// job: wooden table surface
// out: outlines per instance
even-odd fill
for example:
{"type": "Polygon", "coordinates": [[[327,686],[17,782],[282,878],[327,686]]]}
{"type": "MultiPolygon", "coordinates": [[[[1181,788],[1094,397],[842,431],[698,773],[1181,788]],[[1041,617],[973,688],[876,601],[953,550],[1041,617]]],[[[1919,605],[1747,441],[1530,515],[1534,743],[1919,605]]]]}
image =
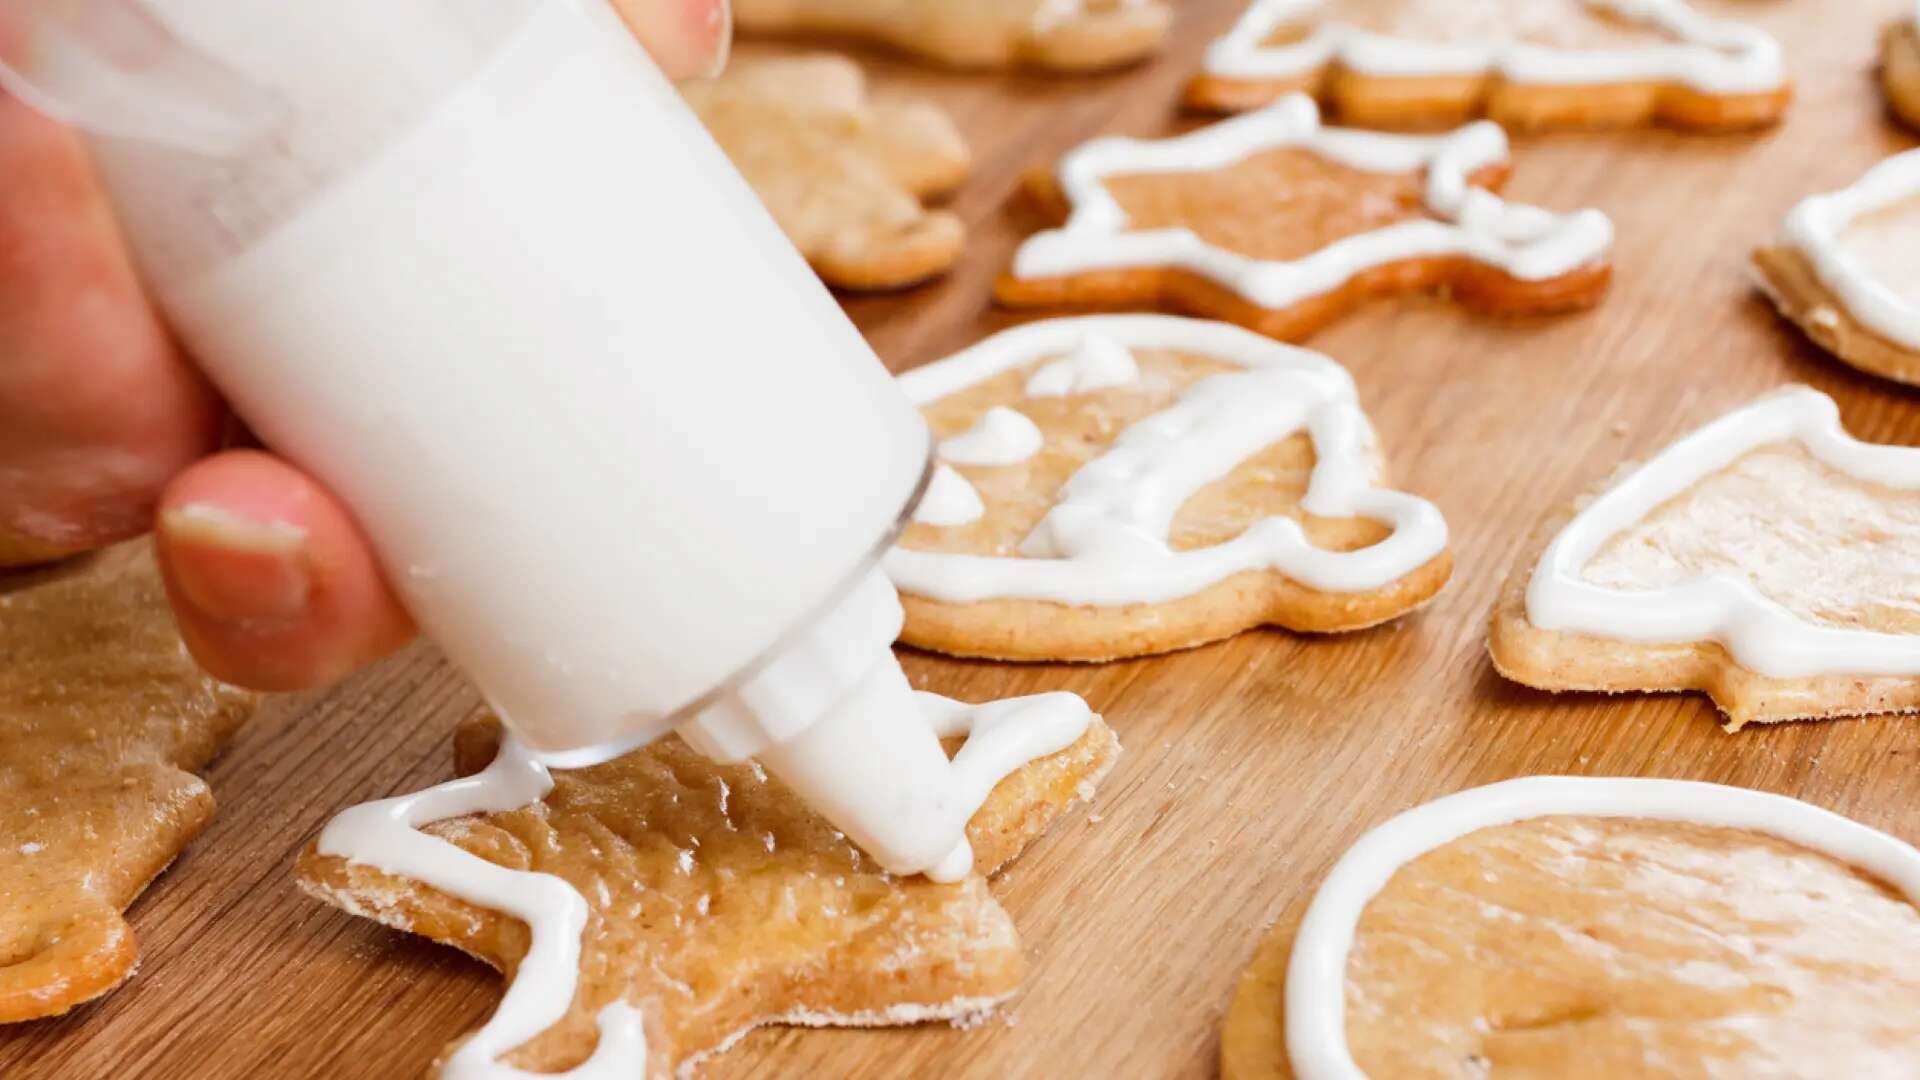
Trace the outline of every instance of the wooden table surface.
{"type": "MultiPolygon", "coordinates": [[[[1307,892],[1363,829],[1408,806],[1471,785],[1536,773],[1687,777],[1785,792],[1920,840],[1920,720],[1878,718],[1720,732],[1713,708],[1700,696],[1553,697],[1503,682],[1484,656],[1485,612],[1536,520],[1615,466],[1776,385],[1800,380],[1834,394],[1853,433],[1875,441],[1920,443],[1920,396],[1831,363],[1775,319],[1749,288],[1744,254],[1801,195],[1846,184],[1874,161],[1913,142],[1886,121],[1870,74],[1877,24],[1898,1],[1718,0],[1777,31],[1787,43],[1800,92],[1785,128],[1754,137],[1704,138],[1658,133],[1568,135],[1521,140],[1511,194],[1554,208],[1602,207],[1618,225],[1616,286],[1596,312],[1526,325],[1481,321],[1433,300],[1380,301],[1311,341],[1352,369],[1401,487],[1435,500],[1451,523],[1459,566],[1450,587],[1426,612],[1370,632],[1315,639],[1267,630],[1171,657],[1099,666],[1009,666],[906,657],[916,683],[970,700],[1064,688],[1084,694],[1121,735],[1127,750],[1093,807],[1099,821],[1074,816],[1032,848],[998,885],[1033,960],[1026,989],[999,1021],[973,1030],[760,1031],[706,1068],[702,1076],[1205,1076],[1213,1073],[1221,1010],[1263,927],[1307,892]]],[[[478,706],[474,694],[429,649],[417,648],[329,692],[275,701],[209,773],[221,807],[215,824],[131,910],[145,957],[138,977],[105,1000],[57,1020],[0,1029],[0,1076],[406,1077],[492,1010],[501,983],[477,961],[319,905],[295,890],[291,861],[331,812],[352,802],[418,788],[449,775],[451,727],[478,706]]],[[[973,141],[979,165],[953,205],[970,226],[968,257],[946,280],[902,295],[849,299],[848,307],[890,365],[904,370],[1024,318],[988,308],[989,284],[1032,219],[1005,204],[1022,169],[1098,132],[1157,134],[1185,124],[1171,105],[1205,42],[1233,17],[1238,0],[1194,0],[1182,6],[1171,47],[1151,64],[1108,77],[1061,79],[934,74],[865,54],[882,92],[915,92],[944,102],[973,141]]]]}

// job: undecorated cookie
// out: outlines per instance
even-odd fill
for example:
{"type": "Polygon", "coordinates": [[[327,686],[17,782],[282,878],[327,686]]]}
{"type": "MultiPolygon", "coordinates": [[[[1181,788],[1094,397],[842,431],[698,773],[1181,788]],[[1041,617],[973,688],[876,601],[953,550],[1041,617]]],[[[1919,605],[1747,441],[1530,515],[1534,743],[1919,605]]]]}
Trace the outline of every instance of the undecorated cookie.
{"type": "Polygon", "coordinates": [[[1411,136],[1322,127],[1313,99],[1297,94],[1260,111],[1164,140],[1100,137],[1067,154],[1054,171],[1031,176],[1028,192],[1063,225],[1030,236],[996,286],[996,298],[1006,306],[1158,306],[1233,322],[1283,340],[1300,340],[1372,296],[1439,290],[1472,309],[1497,314],[1549,314],[1588,307],[1600,301],[1610,277],[1611,222],[1596,209],[1562,214],[1504,201],[1493,193],[1509,171],[1508,143],[1499,126],[1483,121],[1441,136],[1411,136]]]}
{"type": "Polygon", "coordinates": [[[1920,851],[1883,833],[1791,798],[1732,787],[1670,780],[1535,777],[1469,790],[1408,811],[1369,832],[1335,865],[1303,913],[1289,912],[1260,947],[1229,1008],[1221,1044],[1222,1080],[1452,1080],[1463,1077],[1551,1077],[1563,1080],[1698,1080],[1705,1077],[1848,1077],[1920,1075],[1920,851]]]}
{"type": "Polygon", "coordinates": [[[1253,0],[1238,23],[1206,52],[1201,73],[1187,87],[1189,105],[1226,112],[1259,107],[1289,92],[1305,91],[1321,98],[1344,123],[1386,127],[1444,125],[1483,115],[1514,129],[1613,127],[1653,123],[1700,131],[1727,131],[1771,125],[1782,115],[1792,94],[1777,41],[1754,27],[1705,17],[1682,0],[1253,0]]]}
{"type": "Polygon", "coordinates": [[[1490,655],[1501,674],[1527,685],[1555,691],[1705,691],[1724,713],[1729,732],[1744,724],[1920,710],[1920,607],[1913,602],[1920,575],[1920,449],[1859,443],[1842,430],[1833,400],[1809,388],[1788,386],[1687,435],[1546,523],[1541,554],[1517,567],[1498,599],[1491,621],[1490,655]]]}
{"type": "Polygon", "coordinates": [[[967,174],[971,158],[964,140],[945,113],[930,103],[870,102],[860,69],[844,56],[814,55],[780,58],[737,56],[721,77],[682,85],[685,98],[794,244],[829,284],[850,289],[888,289],[917,283],[949,270],[964,249],[964,227],[953,213],[926,209],[922,200],[953,192],[967,174]]]}
{"type": "Polygon", "coordinates": [[[1172,9],[1162,0],[733,0],[733,18],[742,32],[804,37],[825,35],[866,40],[956,68],[997,68],[1024,66],[1067,72],[1108,69],[1136,61],[1158,50],[1172,21],[1172,9]]]}
{"type": "Polygon", "coordinates": [[[900,384],[921,407],[938,439],[936,475],[909,528],[883,562],[907,609],[904,643],[955,655],[1017,660],[1107,660],[1192,647],[1265,624],[1314,633],[1358,629],[1402,616],[1433,598],[1451,573],[1446,524],[1428,501],[1386,487],[1375,437],[1347,371],[1323,355],[1280,344],[1225,324],[1149,315],[1063,318],[1017,327],[901,377],[900,384]]]}

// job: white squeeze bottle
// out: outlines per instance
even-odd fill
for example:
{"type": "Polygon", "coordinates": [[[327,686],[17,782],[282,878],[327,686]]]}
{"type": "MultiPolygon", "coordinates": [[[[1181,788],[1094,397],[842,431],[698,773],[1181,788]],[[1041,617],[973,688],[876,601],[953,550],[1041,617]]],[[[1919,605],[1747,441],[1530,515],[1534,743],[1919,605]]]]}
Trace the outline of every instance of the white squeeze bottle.
{"type": "Polygon", "coordinates": [[[754,756],[892,871],[958,876],[971,862],[962,829],[971,813],[890,649],[903,617],[894,589],[875,567],[926,483],[930,435],[914,408],[605,0],[0,0],[8,90],[84,130],[148,285],[192,353],[255,432],[349,503],[418,624],[471,677],[520,741],[551,765],[588,765],[675,731],[716,760],[754,756]]]}

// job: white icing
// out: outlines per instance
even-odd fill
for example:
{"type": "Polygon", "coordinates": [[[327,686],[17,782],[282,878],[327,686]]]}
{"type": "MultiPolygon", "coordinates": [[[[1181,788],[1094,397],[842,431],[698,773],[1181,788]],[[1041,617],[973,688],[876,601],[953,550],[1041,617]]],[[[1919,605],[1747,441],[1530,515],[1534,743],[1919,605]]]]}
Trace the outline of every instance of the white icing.
{"type": "Polygon", "coordinates": [[[1062,158],[1057,178],[1073,209],[1064,226],[1034,234],[1018,249],[1011,272],[1016,278],[1039,278],[1097,270],[1170,266],[1208,277],[1263,308],[1280,309],[1335,289],[1358,274],[1381,265],[1415,258],[1465,256],[1527,281],[1547,280],[1580,268],[1605,254],[1612,244],[1612,222],[1596,209],[1559,214],[1507,201],[1468,182],[1474,171],[1507,159],[1507,139],[1499,126],[1483,120],[1440,136],[1415,136],[1323,127],[1313,99],[1295,93],[1266,108],[1168,139],[1150,140],[1105,136],[1085,143],[1062,158]],[[1125,211],[1104,184],[1114,175],[1208,171],[1226,167],[1262,151],[1294,146],[1352,168],[1385,174],[1426,170],[1425,208],[1430,215],[1343,238],[1296,260],[1262,260],[1215,246],[1185,227],[1130,231],[1125,211]]]}
{"type": "Polygon", "coordinates": [[[979,520],[984,514],[984,504],[978,492],[969,481],[950,466],[943,463],[937,465],[927,490],[913,514],[914,522],[943,527],[961,526],[979,520]]]}
{"type": "Polygon", "coordinates": [[[893,548],[884,568],[903,591],[955,603],[1009,597],[1100,605],[1158,602],[1189,595],[1240,571],[1273,568],[1310,587],[1339,593],[1379,588],[1413,571],[1444,550],[1448,531],[1438,510],[1422,498],[1378,487],[1373,435],[1348,372],[1323,355],[1283,344],[1227,324],[1153,315],[1115,315],[1049,320],[1007,330],[956,355],[900,376],[902,389],[923,405],[1009,370],[1070,348],[1089,334],[1100,334],[1133,349],[1174,349],[1233,364],[1242,370],[1202,379],[1170,407],[1133,425],[1065,484],[1060,501],[1022,543],[1022,559],[893,548]],[[1256,522],[1238,537],[1213,547],[1175,552],[1166,542],[1173,517],[1188,497],[1266,446],[1304,429],[1313,441],[1316,460],[1303,508],[1327,517],[1364,516],[1389,524],[1393,532],[1374,545],[1347,553],[1313,547],[1295,521],[1278,516],[1256,522]]]}
{"type": "Polygon", "coordinates": [[[1289,962],[1285,992],[1286,1046],[1298,1080],[1367,1080],[1353,1058],[1346,1037],[1346,968],[1357,925],[1365,906],[1407,862],[1477,830],[1550,815],[1573,815],[1688,822],[1763,833],[1825,854],[1880,878],[1920,905],[1920,851],[1895,838],[1815,806],[1779,795],[1700,782],[1614,778],[1532,777],[1475,788],[1409,810],[1368,832],[1338,861],[1316,893],[1298,930],[1289,962]]]}
{"type": "Polygon", "coordinates": [[[1779,242],[1805,256],[1819,280],[1858,322],[1897,345],[1920,351],[1920,306],[1871,274],[1840,242],[1844,230],[1858,218],[1920,196],[1920,150],[1911,150],[1885,159],[1848,188],[1807,198],[1791,209],[1782,227],[1779,242]]]}
{"type": "Polygon", "coordinates": [[[1341,23],[1335,15],[1326,16],[1305,39],[1282,45],[1265,44],[1278,28],[1315,17],[1330,6],[1322,0],[1253,0],[1236,25],[1206,50],[1202,71],[1221,78],[1260,80],[1300,77],[1332,63],[1365,75],[1406,77],[1491,74],[1516,84],[1573,85],[1658,81],[1673,82],[1709,94],[1765,93],[1780,89],[1787,81],[1780,44],[1769,35],[1745,24],[1708,18],[1682,0],[1586,0],[1591,8],[1661,30],[1670,41],[1637,48],[1570,49],[1511,40],[1433,42],[1383,35],[1341,23]]]}
{"type": "Polygon", "coordinates": [[[1774,678],[1798,678],[1825,674],[1920,675],[1920,636],[1823,626],[1806,621],[1738,577],[1717,573],[1661,589],[1623,591],[1585,581],[1582,571],[1609,540],[1688,488],[1764,444],[1792,440],[1823,464],[1855,478],[1901,490],[1920,490],[1920,449],[1862,443],[1843,431],[1833,399],[1806,386],[1779,389],[1681,438],[1587,504],[1550,544],[1531,578],[1526,595],[1527,620],[1540,629],[1578,632],[1642,643],[1719,642],[1743,668],[1774,678]]]}
{"type": "MultiPolygon", "coordinates": [[[[501,1063],[499,1058],[558,1022],[566,1013],[577,988],[582,934],[590,909],[580,892],[558,875],[504,868],[419,829],[432,822],[474,814],[506,812],[542,799],[553,787],[550,771],[510,736],[484,771],[421,791],[347,808],[330,820],[315,844],[318,852],[424,884],[479,907],[510,915],[528,925],[531,940],[494,1015],[455,1052],[442,1071],[449,1080],[527,1080],[541,1075],[577,1080],[625,1080],[646,1074],[647,1045],[641,1012],[623,1000],[609,1004],[597,1014],[599,1041],[590,1059],[564,1074],[532,1074],[501,1063]]],[[[913,694],[926,723],[938,737],[968,736],[954,757],[945,789],[935,797],[937,811],[958,815],[961,830],[1001,779],[1025,764],[1069,747],[1085,733],[1094,716],[1079,696],[1061,691],[969,706],[925,691],[913,694]]],[[[971,862],[971,849],[962,844],[966,862],[955,876],[963,876],[971,862]]]]}
{"type": "Polygon", "coordinates": [[[1105,335],[1088,334],[1072,351],[1038,369],[1028,380],[1024,391],[1028,397],[1057,397],[1131,384],[1138,380],[1141,371],[1130,350],[1105,335]]]}
{"type": "Polygon", "coordinates": [[[1016,464],[1029,458],[1044,445],[1044,437],[1033,421],[1017,410],[1003,406],[989,408],[967,431],[940,441],[938,448],[939,458],[958,464],[1000,466],[1016,464]]]}

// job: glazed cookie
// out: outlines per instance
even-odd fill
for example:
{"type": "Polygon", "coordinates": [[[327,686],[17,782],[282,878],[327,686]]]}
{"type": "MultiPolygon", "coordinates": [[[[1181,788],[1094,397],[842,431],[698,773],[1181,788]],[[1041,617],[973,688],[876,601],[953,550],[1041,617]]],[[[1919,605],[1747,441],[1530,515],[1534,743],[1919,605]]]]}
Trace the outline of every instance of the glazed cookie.
{"type": "Polygon", "coordinates": [[[907,608],[904,643],[955,655],[1004,659],[1101,661],[1191,647],[1265,624],[1313,632],[1352,630],[1394,619],[1433,598],[1451,573],[1446,524],[1430,502],[1384,487],[1375,439],[1348,373],[1330,359],[1223,324],[1149,315],[1059,319],[1020,326],[899,378],[935,431],[941,463],[913,522],[883,563],[907,608]]]}
{"type": "Polygon", "coordinates": [[[1370,296],[1437,290],[1476,310],[1502,314],[1556,313],[1597,304],[1609,280],[1610,221],[1596,209],[1562,214],[1507,202],[1492,193],[1509,171],[1507,142],[1499,126],[1482,121],[1442,136],[1418,137],[1322,127],[1313,100],[1297,94],[1261,111],[1165,140],[1100,137],[1067,154],[1055,171],[1030,177],[1030,193],[1065,224],[1029,237],[996,287],[996,299],[1010,306],[1122,306],[1152,304],[1231,321],[1283,340],[1300,340],[1370,296]]]}
{"type": "Polygon", "coordinates": [[[137,542],[40,574],[0,583],[0,1024],[57,1015],[110,991],[131,975],[139,957],[133,931],[121,914],[209,822],[215,805],[207,784],[192,773],[214,757],[249,713],[256,698],[203,675],[189,658],[174,626],[149,544],[137,542]]]}
{"type": "Polygon", "coordinates": [[[1643,464],[1627,467],[1605,487],[1547,525],[1544,553],[1509,577],[1492,615],[1490,651],[1497,670],[1517,682],[1554,691],[1706,691],[1725,714],[1729,732],[1743,724],[1920,710],[1920,617],[1910,599],[1920,571],[1920,449],[1859,443],[1842,430],[1833,400],[1804,386],[1773,392],[1680,439],[1643,464]]]}
{"type": "Polygon", "coordinates": [[[852,61],[833,55],[774,58],[736,56],[723,76],[682,86],[686,99],[798,249],[829,284],[850,289],[884,289],[910,285],[947,271],[965,246],[963,225],[953,214],[926,209],[921,200],[953,191],[965,177],[970,161],[967,145],[946,114],[932,104],[869,102],[861,71],[852,61]]]}
{"type": "Polygon", "coordinates": [[[1368,833],[1335,865],[1302,916],[1288,917],[1260,947],[1227,1013],[1221,1051],[1223,1080],[1373,1080],[1481,1076],[1690,1080],[1712,1076],[1854,1077],[1920,1075],[1920,852],[1897,839],[1797,800],[1734,787],[1668,780],[1537,777],[1466,791],[1406,812],[1368,833]]]}
{"type": "Polygon", "coordinates": [[[1883,30],[1881,40],[1881,77],[1888,104],[1894,114],[1911,126],[1920,127],[1920,3],[1915,3],[1914,9],[1888,24],[1883,30]]]}
{"type": "Polygon", "coordinates": [[[1683,0],[1253,0],[1237,25],[1207,50],[1200,74],[1188,85],[1187,102],[1197,107],[1229,112],[1261,106],[1289,92],[1304,91],[1323,99],[1342,121],[1367,126],[1445,125],[1483,115],[1514,129],[1609,127],[1654,123],[1703,132],[1748,129],[1776,123],[1792,96],[1777,41],[1755,27],[1706,18],[1683,0]]]}
{"type": "Polygon", "coordinates": [[[509,974],[509,987],[493,1018],[442,1056],[442,1073],[469,1077],[507,1066],[546,1073],[579,1066],[596,1076],[680,1076],[759,1025],[876,1026],[946,1020],[962,1024],[990,1012],[1017,988],[1025,967],[1017,932],[982,877],[1006,864],[1099,781],[1119,750],[1112,733],[1076,696],[1057,693],[975,707],[921,694],[927,718],[945,737],[1012,723],[1034,758],[999,781],[967,829],[979,871],[952,885],[890,876],[756,764],[718,765],[671,738],[599,766],[551,774],[488,722],[468,726],[456,744],[460,779],[420,793],[351,808],[336,817],[298,862],[301,888],[345,910],[458,947],[509,974]]]}
{"type": "Polygon", "coordinates": [[[1089,71],[1116,67],[1142,59],[1158,49],[1171,23],[1172,10],[1164,0],[733,0],[733,18],[742,32],[812,37],[824,35],[868,40],[958,69],[1024,66],[1061,71],[1089,71]]]}
{"type": "Polygon", "coordinates": [[[1812,341],[1856,368],[1905,383],[1920,384],[1920,263],[1914,255],[1920,248],[1920,152],[1901,153],[1879,164],[1851,187],[1806,199],[1791,210],[1774,242],[1756,249],[1753,256],[1759,286],[1784,316],[1799,326],[1812,341]]]}

